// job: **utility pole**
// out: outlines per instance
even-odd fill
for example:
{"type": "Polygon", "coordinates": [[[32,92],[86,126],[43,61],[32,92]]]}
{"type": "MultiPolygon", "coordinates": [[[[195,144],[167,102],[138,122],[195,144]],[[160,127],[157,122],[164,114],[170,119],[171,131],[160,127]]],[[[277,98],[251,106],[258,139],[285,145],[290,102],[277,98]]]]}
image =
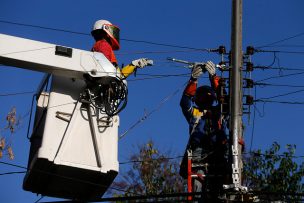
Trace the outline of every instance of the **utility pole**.
{"type": "Polygon", "coordinates": [[[242,121],[242,117],[243,113],[242,108],[243,108],[242,99],[242,61],[243,58],[242,53],[242,0],[232,0],[232,14],[231,47],[231,60],[230,83],[230,120],[230,137],[232,140],[231,144],[232,150],[232,184],[228,187],[237,190],[241,190],[245,189],[241,186],[242,169],[241,148],[239,144],[239,139],[243,136],[242,121]]]}

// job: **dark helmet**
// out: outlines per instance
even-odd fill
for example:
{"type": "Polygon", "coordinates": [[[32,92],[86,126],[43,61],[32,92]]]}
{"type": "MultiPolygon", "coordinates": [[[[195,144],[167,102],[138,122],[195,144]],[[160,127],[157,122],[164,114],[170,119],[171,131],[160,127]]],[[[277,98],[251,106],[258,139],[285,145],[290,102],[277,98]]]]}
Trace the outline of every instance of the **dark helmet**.
{"type": "Polygon", "coordinates": [[[210,86],[199,86],[201,87],[197,88],[194,99],[195,104],[199,107],[205,106],[203,107],[208,107],[212,106],[213,102],[216,100],[216,96],[214,91],[213,90],[210,86]]]}

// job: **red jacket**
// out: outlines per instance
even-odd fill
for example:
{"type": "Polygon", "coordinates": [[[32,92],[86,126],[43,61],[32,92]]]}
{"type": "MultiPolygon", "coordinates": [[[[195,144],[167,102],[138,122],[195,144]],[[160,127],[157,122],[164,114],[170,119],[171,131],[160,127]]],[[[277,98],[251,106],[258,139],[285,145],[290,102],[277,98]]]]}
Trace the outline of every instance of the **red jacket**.
{"type": "Polygon", "coordinates": [[[92,51],[97,52],[103,53],[108,60],[113,63],[117,64],[117,61],[113,50],[111,46],[107,41],[103,39],[104,40],[100,40],[96,42],[93,46],[92,51]]]}

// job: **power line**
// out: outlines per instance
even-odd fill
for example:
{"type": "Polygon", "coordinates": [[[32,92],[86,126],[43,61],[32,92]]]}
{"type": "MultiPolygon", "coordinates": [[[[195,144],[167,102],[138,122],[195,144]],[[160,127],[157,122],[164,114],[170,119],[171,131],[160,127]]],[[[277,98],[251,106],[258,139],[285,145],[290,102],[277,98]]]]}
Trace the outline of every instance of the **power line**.
{"type": "Polygon", "coordinates": [[[294,76],[300,75],[304,74],[304,71],[301,72],[300,72],[289,74],[276,76],[268,77],[257,81],[255,82],[260,82],[272,79],[280,78],[294,76]]]}
{"type": "Polygon", "coordinates": [[[0,20],[1,23],[3,23],[15,25],[29,27],[37,28],[42,29],[55,31],[68,33],[82,35],[90,36],[90,34],[86,33],[73,31],[62,29],[46,27],[42,26],[29,24],[14,22],[10,21],[0,20]]]}
{"type": "Polygon", "coordinates": [[[301,92],[303,92],[304,90],[304,89],[302,89],[300,90],[294,91],[286,93],[273,96],[261,98],[257,99],[260,100],[266,100],[275,98],[289,95],[294,94],[301,92]]]}
{"type": "Polygon", "coordinates": [[[291,39],[299,37],[303,35],[304,35],[304,32],[300,32],[302,33],[299,33],[295,35],[281,39],[282,40],[275,41],[271,43],[267,44],[257,47],[257,48],[261,48],[271,46],[275,44],[281,43],[282,42],[287,41],[291,39]]]}
{"type": "Polygon", "coordinates": [[[133,54],[131,55],[138,54],[160,54],[175,53],[184,53],[197,52],[201,51],[200,49],[198,50],[178,50],[162,51],[138,51],[122,52],[116,53],[116,55],[128,55],[133,54]]]}
{"type": "Polygon", "coordinates": [[[276,50],[256,50],[256,52],[263,52],[268,53],[266,52],[274,53],[278,53],[293,54],[304,54],[304,51],[290,51],[276,50]]]}
{"type": "Polygon", "coordinates": [[[180,48],[193,50],[200,51],[209,52],[213,49],[201,48],[197,48],[185,46],[174,45],[170,44],[159,43],[147,41],[142,40],[138,40],[124,39],[120,39],[122,40],[131,42],[142,43],[150,44],[154,45],[163,46],[169,47],[180,48]]]}
{"type": "Polygon", "coordinates": [[[0,165],[1,164],[12,166],[18,168],[26,169],[28,168],[20,165],[13,164],[6,162],[0,161],[0,165]]]}
{"type": "Polygon", "coordinates": [[[26,171],[12,171],[14,172],[10,172],[0,173],[0,176],[7,175],[17,174],[26,173],[26,171]]]}
{"type": "Polygon", "coordinates": [[[129,79],[126,81],[131,82],[145,80],[158,79],[172,77],[188,77],[191,75],[188,73],[184,74],[174,74],[168,75],[170,74],[164,75],[150,75],[153,77],[137,78],[133,79],[129,79]]]}
{"type": "Polygon", "coordinates": [[[247,155],[245,154],[250,154],[254,156],[263,156],[272,157],[277,156],[283,158],[304,158],[304,155],[295,155],[279,154],[267,154],[259,152],[253,151],[249,152],[244,152],[241,154],[247,155]]]}
{"type": "Polygon", "coordinates": [[[23,92],[19,92],[11,93],[0,94],[0,97],[13,96],[19,95],[32,94],[36,92],[33,91],[27,91],[23,92]]]}
{"type": "Polygon", "coordinates": [[[303,105],[304,103],[304,101],[299,102],[285,101],[268,100],[257,99],[256,101],[255,99],[255,102],[270,103],[286,104],[295,105],[303,105]]]}
{"type": "MultiPolygon", "coordinates": [[[[65,29],[53,28],[37,25],[28,24],[15,22],[3,20],[0,20],[0,23],[3,23],[15,25],[29,27],[47,30],[62,32],[66,33],[75,34],[86,36],[91,36],[91,34],[87,33],[80,32],[67,30],[65,29]]],[[[138,43],[142,43],[154,45],[169,47],[180,48],[194,50],[208,52],[213,49],[201,48],[197,48],[185,46],[174,45],[170,44],[160,43],[142,40],[136,40],[130,39],[122,38],[119,40],[125,41],[138,43]]]]}
{"type": "MultiPolygon", "coordinates": [[[[97,187],[103,186],[108,187],[110,189],[116,190],[122,192],[126,192],[124,193],[128,192],[124,190],[119,188],[113,187],[109,187],[106,185],[99,184],[84,180],[77,178],[72,178],[67,176],[55,174],[56,173],[48,172],[43,170],[37,169],[31,169],[32,171],[36,171],[42,173],[52,176],[55,176],[61,178],[75,181],[90,185],[95,186],[99,186],[97,187]]],[[[0,161],[0,164],[8,165],[11,166],[28,170],[28,168],[21,165],[13,164],[6,162],[0,161]]],[[[138,194],[134,193],[132,193],[136,195],[138,194]]]]}
{"type": "Polygon", "coordinates": [[[297,88],[304,88],[304,85],[296,85],[282,84],[277,84],[263,83],[254,83],[254,85],[259,86],[269,86],[278,87],[282,87],[297,88]]]}
{"type": "MultiPolygon", "coordinates": [[[[160,160],[171,160],[180,159],[184,157],[185,156],[177,156],[175,157],[162,157],[153,159],[145,160],[134,160],[122,162],[118,163],[121,165],[131,164],[135,163],[139,163],[150,162],[160,160]]],[[[202,156],[191,156],[193,158],[200,157],[202,156]]]]}
{"type": "Polygon", "coordinates": [[[285,44],[281,45],[277,45],[267,46],[268,47],[302,47],[300,48],[304,47],[304,45],[288,44],[283,45],[285,44]]]}
{"type": "Polygon", "coordinates": [[[161,101],[156,108],[153,109],[149,112],[145,112],[144,116],[143,116],[136,122],[123,133],[119,136],[119,139],[121,139],[128,133],[138,125],[143,122],[150,116],[161,108],[164,104],[165,103],[178,93],[188,82],[186,82],[180,87],[172,93],[167,96],[162,100],[161,101]]]}
{"type": "Polygon", "coordinates": [[[293,68],[279,67],[263,66],[254,66],[254,69],[270,70],[277,70],[292,71],[304,71],[304,68],[293,68]]]}
{"type": "MultiPolygon", "coordinates": [[[[190,73],[173,74],[152,74],[136,73],[136,75],[145,76],[152,76],[148,79],[153,79],[153,78],[157,79],[158,78],[177,77],[181,77],[190,76],[190,73]]],[[[31,92],[24,92],[16,93],[0,94],[0,96],[9,96],[21,94],[25,94],[34,93],[33,91],[31,92]]],[[[112,74],[116,74],[117,72],[98,71],[95,72],[97,73],[101,73],[112,74]]],[[[127,79],[127,81],[132,81],[141,80],[143,79],[139,79],[131,80],[127,79]]],[[[63,70],[65,69],[59,71],[64,71],[68,72],[71,70],[63,70]]],[[[84,71],[82,72],[88,73],[91,71],[84,71]]],[[[32,51],[34,50],[30,50],[28,51],[32,51]]],[[[27,51],[23,51],[21,52],[25,52],[27,51]]],[[[55,67],[54,70],[56,70],[55,67]]]]}
{"type": "Polygon", "coordinates": [[[39,199],[34,202],[35,203],[37,203],[45,197],[43,196],[42,195],[39,199]]]}
{"type": "Polygon", "coordinates": [[[1,56],[11,55],[12,54],[23,53],[36,51],[41,50],[48,49],[52,49],[56,47],[54,46],[49,46],[51,47],[46,47],[33,49],[29,49],[21,51],[16,52],[2,53],[1,56]]]}
{"type": "MultiPolygon", "coordinates": [[[[90,202],[126,202],[140,200],[153,200],[157,202],[160,202],[156,200],[158,199],[169,198],[174,198],[174,197],[178,198],[181,197],[185,197],[185,198],[190,196],[194,197],[196,196],[201,197],[202,193],[200,192],[194,192],[190,193],[186,192],[188,193],[176,193],[158,194],[150,194],[134,196],[118,197],[100,198],[96,198],[88,200],[90,202]]],[[[51,202],[53,203],[57,203],[70,202],[72,202],[68,200],[66,201],[61,201],[51,202]]],[[[186,201],[187,203],[187,199],[182,201],[186,201]]]]}

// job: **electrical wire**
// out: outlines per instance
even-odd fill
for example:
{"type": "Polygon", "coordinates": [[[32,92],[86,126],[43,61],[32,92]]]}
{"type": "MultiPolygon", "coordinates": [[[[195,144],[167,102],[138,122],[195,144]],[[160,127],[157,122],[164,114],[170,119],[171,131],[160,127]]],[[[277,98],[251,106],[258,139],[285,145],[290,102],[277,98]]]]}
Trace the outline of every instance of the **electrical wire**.
{"type": "Polygon", "coordinates": [[[213,49],[201,48],[197,48],[185,46],[174,45],[170,44],[159,43],[147,41],[141,40],[124,39],[123,39],[120,40],[122,40],[131,42],[142,43],[150,44],[155,45],[169,47],[180,48],[193,50],[207,52],[209,52],[213,49]]]}
{"type": "Polygon", "coordinates": [[[293,54],[304,54],[304,51],[290,51],[276,50],[256,50],[256,52],[261,52],[268,53],[266,52],[274,53],[278,53],[293,54]]]}
{"type": "Polygon", "coordinates": [[[302,32],[295,35],[293,35],[289,37],[284,38],[280,40],[274,41],[274,42],[263,45],[262,45],[256,48],[262,48],[271,46],[282,42],[287,41],[291,39],[293,39],[304,35],[304,32],[302,32]]]}
{"type": "Polygon", "coordinates": [[[304,74],[304,71],[301,71],[303,72],[299,72],[290,74],[275,76],[269,77],[259,80],[255,81],[258,82],[267,81],[267,80],[280,78],[294,76],[300,75],[304,74]]]}
{"type": "MultiPolygon", "coordinates": [[[[134,160],[121,162],[118,164],[123,165],[137,163],[142,163],[155,161],[160,160],[171,160],[180,159],[184,157],[185,156],[177,156],[175,157],[164,157],[146,160],[145,161],[141,160],[134,160]]],[[[190,156],[193,158],[197,158],[202,156],[190,156]]]]}
{"type": "MultiPolygon", "coordinates": [[[[91,36],[91,34],[87,33],[80,32],[67,30],[65,29],[53,28],[37,25],[28,24],[15,22],[11,21],[4,20],[0,20],[0,23],[10,24],[15,25],[29,27],[42,29],[54,31],[62,32],[66,33],[75,34],[86,36],[91,36]]],[[[194,50],[208,52],[213,49],[201,48],[197,48],[185,46],[174,45],[170,44],[160,43],[142,40],[136,40],[130,39],[122,38],[119,40],[124,41],[139,43],[142,43],[154,45],[169,47],[180,48],[194,50]]]]}
{"type": "Polygon", "coordinates": [[[34,202],[35,203],[37,203],[45,197],[43,196],[42,195],[39,199],[34,202]]]}
{"type": "MultiPolygon", "coordinates": [[[[141,202],[152,202],[150,201],[157,202],[161,202],[157,200],[159,199],[168,198],[172,198],[177,197],[175,198],[184,197],[186,198],[190,196],[196,199],[195,197],[201,197],[202,193],[203,192],[187,192],[185,193],[176,193],[156,194],[150,194],[134,196],[116,197],[102,198],[98,198],[90,199],[89,202],[132,202],[138,200],[141,202]]],[[[72,202],[76,202],[74,201],[72,201],[66,200],[68,201],[61,201],[51,202],[54,203],[72,202]]],[[[189,201],[185,199],[186,200],[182,200],[182,202],[192,202],[194,201],[189,201]]],[[[168,202],[168,199],[167,201],[165,200],[164,202],[168,202]]],[[[170,200],[169,202],[173,201],[174,200],[170,200]]],[[[180,201],[178,200],[177,200],[173,202],[180,201]]],[[[43,202],[46,203],[48,202],[43,202]]]]}
{"type": "Polygon", "coordinates": [[[140,78],[130,79],[126,81],[131,82],[146,80],[156,79],[160,79],[165,78],[165,79],[171,77],[188,77],[189,79],[190,74],[174,74],[170,75],[157,75],[150,77],[140,78]]]}
{"type": "Polygon", "coordinates": [[[254,66],[254,69],[270,70],[277,70],[292,71],[304,71],[304,68],[292,68],[278,67],[262,66],[254,66]]]}
{"type": "Polygon", "coordinates": [[[10,172],[0,173],[0,176],[7,175],[17,174],[26,173],[26,171],[12,171],[14,172],[10,172]]]}
{"type": "Polygon", "coordinates": [[[28,94],[32,94],[36,92],[34,91],[27,91],[23,92],[19,92],[11,93],[6,93],[0,94],[0,97],[12,96],[23,95],[28,94]]]}
{"type": "Polygon", "coordinates": [[[295,105],[303,105],[304,103],[304,101],[298,102],[283,101],[269,100],[265,100],[259,99],[254,101],[255,102],[270,103],[286,104],[295,105]]]}
{"type": "Polygon", "coordinates": [[[121,139],[133,129],[141,123],[143,122],[154,113],[158,111],[162,106],[179,92],[188,82],[187,80],[187,82],[182,85],[182,86],[177,89],[172,93],[167,96],[162,100],[161,101],[157,106],[157,107],[153,109],[149,112],[145,112],[144,116],[143,116],[136,122],[123,133],[119,136],[119,139],[121,139]]]}
{"type": "Polygon", "coordinates": [[[201,50],[171,50],[169,51],[137,51],[121,52],[115,54],[118,55],[127,55],[144,54],[159,54],[176,53],[184,53],[197,52],[201,52],[201,50]]]}
{"type": "MultiPolygon", "coordinates": [[[[138,73],[135,75],[140,76],[152,76],[148,78],[126,79],[128,80],[126,81],[135,81],[139,80],[154,79],[164,78],[173,77],[189,77],[190,75],[190,73],[172,74],[146,74],[138,73]]],[[[0,98],[2,96],[12,96],[20,94],[27,94],[34,93],[33,91],[31,92],[10,93],[4,94],[0,94],[0,98]]],[[[97,71],[95,72],[98,73],[103,73],[112,74],[116,74],[117,72],[98,71],[97,71]]],[[[71,70],[60,70],[61,72],[65,71],[69,72],[71,70]]],[[[90,71],[85,72],[85,71],[82,72],[86,73],[90,73],[90,71]]],[[[52,70],[56,70],[55,68],[52,70]]]]}
{"type": "Polygon", "coordinates": [[[256,99],[259,100],[266,100],[275,98],[289,95],[294,94],[301,92],[303,92],[304,90],[304,89],[299,90],[286,93],[273,96],[256,99]]]}
{"type": "Polygon", "coordinates": [[[52,49],[56,47],[54,46],[49,46],[51,47],[46,47],[33,49],[29,49],[20,51],[5,53],[0,54],[0,56],[5,56],[13,54],[24,53],[36,51],[48,49],[52,49]]]}
{"type": "MultiPolygon", "coordinates": [[[[193,193],[187,192],[189,193],[173,193],[157,195],[150,195],[134,196],[118,197],[114,197],[94,199],[93,201],[88,201],[91,202],[153,202],[164,203],[173,202],[173,200],[172,199],[168,200],[162,200],[164,201],[158,200],[164,198],[185,197],[194,196],[192,200],[182,199],[184,200],[174,200],[174,202],[197,202],[201,201],[201,195],[205,194],[204,193],[200,192],[191,192],[193,193]]],[[[304,195],[303,193],[287,192],[278,192],[258,191],[249,191],[249,194],[254,195],[268,195],[263,197],[258,196],[258,201],[263,200],[268,202],[272,201],[269,198],[270,195],[291,196],[296,196],[300,197],[304,195]]],[[[246,194],[238,192],[239,191],[230,191],[226,193],[233,196],[234,200],[228,199],[227,198],[223,199],[223,198],[219,199],[220,202],[247,202],[246,199],[248,198],[235,199],[237,195],[246,196],[246,194]]],[[[79,201],[73,201],[65,200],[67,201],[62,201],[42,202],[45,203],[61,203],[74,202],[83,203],[79,201]]],[[[280,197],[284,199],[277,199],[276,202],[286,201],[289,202],[287,197],[280,197]]],[[[304,199],[299,200],[298,198],[296,202],[303,202],[304,200],[304,199]]],[[[252,202],[252,200],[248,200],[248,202],[252,202]]],[[[248,197],[248,192],[247,195],[248,197]]]]}
{"type": "MultiPolygon", "coordinates": [[[[91,200],[94,202],[98,202],[113,201],[117,202],[122,201],[131,201],[132,203],[132,200],[147,200],[151,199],[154,202],[158,202],[157,199],[166,198],[172,197],[170,198],[179,197],[186,197],[184,198],[191,196],[191,197],[198,196],[200,197],[202,194],[202,192],[190,192],[192,193],[187,192],[185,193],[176,193],[158,194],[149,194],[138,196],[119,197],[105,198],[98,198],[91,200]]],[[[183,200],[186,201],[188,200],[183,200]]]]}
{"type": "Polygon", "coordinates": [[[254,85],[258,86],[262,86],[262,87],[266,86],[281,87],[298,88],[304,88],[304,85],[296,85],[282,84],[277,84],[263,83],[254,83],[254,85]]]}
{"type": "Polygon", "coordinates": [[[245,152],[241,153],[245,155],[247,154],[250,154],[254,156],[266,156],[270,157],[277,156],[284,158],[304,158],[304,155],[295,155],[279,154],[271,154],[259,153],[258,151],[258,153],[254,151],[250,152],[245,152]]]}
{"type": "Polygon", "coordinates": [[[8,24],[21,26],[28,27],[37,28],[42,29],[55,31],[68,33],[82,35],[90,36],[90,34],[86,33],[79,32],[73,31],[62,29],[46,27],[42,26],[29,24],[14,22],[12,21],[0,20],[0,23],[3,23],[8,24]]]}
{"type": "Polygon", "coordinates": [[[26,169],[28,168],[20,165],[14,164],[13,164],[6,162],[0,161],[0,165],[1,164],[12,166],[17,168],[26,169]]]}
{"type": "MultiPolygon", "coordinates": [[[[197,194],[187,193],[168,193],[170,194],[150,195],[135,196],[129,197],[121,197],[124,198],[133,198],[132,200],[141,199],[161,198],[170,197],[177,197],[186,196],[184,197],[195,195],[197,194]]],[[[255,156],[278,156],[286,158],[284,157],[300,158],[304,158],[304,156],[288,156],[285,154],[277,155],[271,154],[267,154],[252,152],[248,153],[242,153],[245,154],[251,154],[255,156]]],[[[118,199],[109,198],[96,198],[91,200],[89,200],[94,202],[111,201],[118,201],[118,199]]],[[[1,164],[4,164],[20,168],[27,168],[19,165],[13,164],[12,164],[0,161],[1,164]]],[[[284,195],[303,196],[304,196],[304,194],[302,193],[284,193],[284,195]]],[[[249,191],[252,193],[266,194],[265,191],[249,191]]],[[[118,188],[109,187],[109,189],[112,189],[117,190],[117,189],[118,188]]],[[[132,199],[119,199],[121,201],[127,200],[131,200],[132,199]]],[[[127,191],[119,189],[118,190],[119,191],[121,191],[127,193],[127,191]]],[[[38,202],[45,196],[42,196],[39,200],[35,201],[38,202]]],[[[72,202],[68,200],[66,201],[59,201],[62,202],[72,202]]],[[[45,172],[48,174],[51,174],[47,172],[45,172]]],[[[38,171],[43,172],[45,171],[40,171],[40,170],[38,171]]],[[[281,194],[282,196],[282,193],[278,193],[281,194]]]]}
{"type": "Polygon", "coordinates": [[[281,45],[277,45],[267,46],[268,47],[300,47],[300,48],[304,47],[304,45],[300,45],[290,44],[285,44],[281,45]]]}
{"type": "MultiPolygon", "coordinates": [[[[109,187],[106,185],[98,184],[88,181],[77,178],[72,178],[67,176],[55,174],[56,173],[48,172],[43,170],[37,169],[31,169],[31,171],[34,171],[46,174],[51,176],[55,176],[61,178],[69,180],[74,180],[72,181],[80,182],[85,184],[89,184],[90,185],[99,187],[102,186],[108,187],[109,189],[117,190],[118,191],[127,193],[126,192],[128,191],[122,190],[122,189],[111,186],[109,187]]],[[[28,168],[24,166],[15,164],[7,163],[9,162],[0,161],[0,165],[1,164],[12,166],[18,168],[20,168],[28,170],[28,168]]],[[[133,193],[133,194],[138,195],[137,193],[133,193]]]]}

